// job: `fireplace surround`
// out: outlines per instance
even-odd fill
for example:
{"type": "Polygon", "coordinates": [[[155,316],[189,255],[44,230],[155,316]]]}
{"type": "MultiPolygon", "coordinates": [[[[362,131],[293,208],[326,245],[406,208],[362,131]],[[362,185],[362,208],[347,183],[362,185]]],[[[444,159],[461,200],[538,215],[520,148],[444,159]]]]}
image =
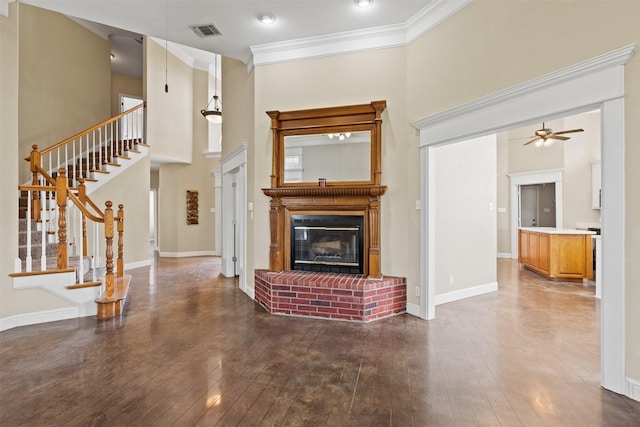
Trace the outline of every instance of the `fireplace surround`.
{"type": "Polygon", "coordinates": [[[375,101],[368,104],[282,112],[268,110],[273,134],[271,187],[263,189],[263,193],[271,198],[269,216],[270,231],[269,270],[255,270],[255,300],[272,313],[357,321],[368,321],[406,312],[406,279],[399,277],[382,277],[380,243],[380,200],[387,188],[381,184],[381,137],[382,113],[386,107],[386,101],[375,101]]]}

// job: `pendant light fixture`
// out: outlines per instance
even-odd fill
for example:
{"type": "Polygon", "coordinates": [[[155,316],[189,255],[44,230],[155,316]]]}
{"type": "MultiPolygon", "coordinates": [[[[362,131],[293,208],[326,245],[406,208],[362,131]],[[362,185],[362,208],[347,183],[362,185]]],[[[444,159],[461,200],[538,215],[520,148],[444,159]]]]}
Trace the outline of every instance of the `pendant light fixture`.
{"type": "Polygon", "coordinates": [[[212,123],[218,124],[222,123],[221,101],[217,93],[218,82],[217,79],[217,64],[218,54],[215,54],[214,73],[214,94],[208,103],[206,108],[200,111],[205,118],[212,123]],[[212,103],[213,101],[213,108],[209,109],[212,103]]]}

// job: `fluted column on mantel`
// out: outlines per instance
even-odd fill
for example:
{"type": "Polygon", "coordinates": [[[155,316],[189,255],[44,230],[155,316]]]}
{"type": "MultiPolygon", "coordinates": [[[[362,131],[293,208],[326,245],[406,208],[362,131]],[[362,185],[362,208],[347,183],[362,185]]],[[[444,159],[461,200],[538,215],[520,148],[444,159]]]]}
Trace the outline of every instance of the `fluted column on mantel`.
{"type": "Polygon", "coordinates": [[[371,197],[369,204],[368,214],[369,216],[369,277],[376,279],[382,278],[381,271],[380,240],[380,197],[371,197]]]}
{"type": "Polygon", "coordinates": [[[272,272],[280,272],[284,270],[284,210],[282,200],[275,197],[271,199],[270,206],[270,229],[271,241],[270,246],[269,269],[272,272]]]}

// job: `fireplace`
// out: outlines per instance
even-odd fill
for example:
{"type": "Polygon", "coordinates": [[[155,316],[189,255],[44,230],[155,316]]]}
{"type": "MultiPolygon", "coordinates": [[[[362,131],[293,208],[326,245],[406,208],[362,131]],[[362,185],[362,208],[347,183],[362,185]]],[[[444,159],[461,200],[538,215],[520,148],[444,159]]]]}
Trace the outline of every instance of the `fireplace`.
{"type": "Polygon", "coordinates": [[[333,273],[364,274],[364,251],[363,236],[364,220],[363,216],[341,215],[291,215],[290,245],[291,249],[290,257],[292,270],[312,271],[333,273]]]}

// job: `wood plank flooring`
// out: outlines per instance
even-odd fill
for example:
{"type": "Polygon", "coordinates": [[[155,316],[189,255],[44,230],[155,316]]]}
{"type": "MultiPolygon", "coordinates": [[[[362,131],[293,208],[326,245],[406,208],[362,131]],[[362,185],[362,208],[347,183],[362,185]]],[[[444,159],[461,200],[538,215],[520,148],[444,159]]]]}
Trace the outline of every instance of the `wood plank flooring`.
{"type": "Polygon", "coordinates": [[[234,279],[221,278],[219,258],[157,259],[153,266],[131,270],[133,285],[122,317],[100,322],[93,317],[17,328],[0,333],[0,426],[6,426],[496,426],[640,426],[640,403],[604,390],[599,385],[599,301],[593,297],[593,289],[579,284],[549,283],[510,260],[498,260],[499,292],[438,306],[436,319],[429,322],[405,315],[366,324],[271,316],[239,290],[234,279]]]}

